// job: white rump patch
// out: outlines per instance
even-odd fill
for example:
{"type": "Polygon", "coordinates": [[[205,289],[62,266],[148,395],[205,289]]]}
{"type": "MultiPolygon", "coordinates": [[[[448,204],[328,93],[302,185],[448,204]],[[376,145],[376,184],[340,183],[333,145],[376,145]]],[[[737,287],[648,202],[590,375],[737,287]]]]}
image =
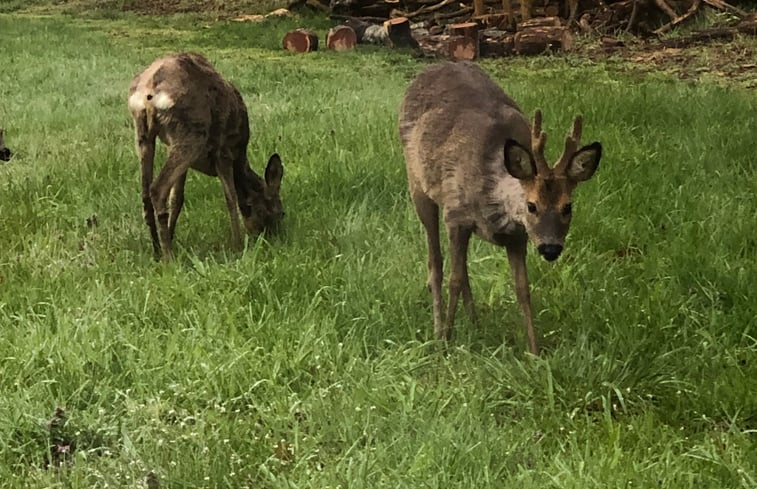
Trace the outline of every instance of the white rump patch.
{"type": "Polygon", "coordinates": [[[160,110],[165,110],[170,108],[174,105],[174,101],[166,92],[161,92],[154,96],[153,103],[154,107],[160,110]]]}
{"type": "Polygon", "coordinates": [[[129,109],[133,112],[139,112],[145,108],[145,94],[140,90],[133,92],[128,101],[129,109]]]}

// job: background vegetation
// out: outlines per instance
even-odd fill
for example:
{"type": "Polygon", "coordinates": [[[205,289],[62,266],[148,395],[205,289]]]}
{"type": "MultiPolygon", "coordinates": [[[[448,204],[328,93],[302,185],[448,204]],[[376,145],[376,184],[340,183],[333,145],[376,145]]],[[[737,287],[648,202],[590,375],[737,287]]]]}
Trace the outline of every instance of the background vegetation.
{"type": "MultiPolygon", "coordinates": [[[[146,473],[153,470],[163,487],[292,487],[751,488],[757,486],[757,363],[755,279],[757,275],[755,92],[705,83],[681,82],[659,75],[634,76],[576,57],[486,61],[483,65],[529,113],[542,106],[554,156],[575,112],[585,114],[585,140],[602,140],[606,154],[596,177],[577,191],[574,223],[564,256],[554,264],[529,256],[536,320],[546,350],[540,358],[526,356],[522,325],[503,251],[475,240],[470,253],[471,275],[481,321],[473,326],[461,312],[451,350],[443,355],[433,346],[429,295],[425,288],[425,238],[406,194],[404,166],[396,132],[397,111],[406,84],[425,65],[407,54],[367,48],[348,54],[289,55],[278,48],[281,36],[296,21],[276,21],[265,24],[212,23],[198,17],[141,17],[119,14],[102,19],[12,14],[0,16],[4,61],[0,79],[0,122],[15,156],[0,172],[0,487],[142,487],[146,473]],[[156,265],[141,214],[137,165],[125,92],[131,77],[160,54],[183,49],[201,50],[241,89],[250,110],[255,136],[248,153],[258,172],[272,151],[280,152],[285,164],[286,233],[269,241],[250,239],[243,254],[228,251],[229,226],[219,181],[190,173],[186,205],[178,230],[178,260],[156,265]]],[[[307,23],[325,29],[325,20],[311,19],[307,23]]]]}

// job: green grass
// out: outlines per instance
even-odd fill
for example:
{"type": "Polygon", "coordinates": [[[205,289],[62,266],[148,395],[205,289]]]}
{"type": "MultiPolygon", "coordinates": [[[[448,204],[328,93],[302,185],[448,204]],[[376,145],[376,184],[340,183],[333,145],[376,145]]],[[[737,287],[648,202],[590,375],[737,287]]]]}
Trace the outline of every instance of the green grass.
{"type": "Polygon", "coordinates": [[[0,487],[142,487],[146,472],[155,471],[163,487],[346,488],[754,488],[757,484],[757,299],[757,184],[754,91],[673,81],[662,76],[630,77],[577,58],[487,61],[483,64],[529,113],[542,106],[554,156],[575,112],[585,114],[585,140],[602,140],[606,155],[595,178],[577,190],[574,223],[564,257],[554,264],[529,256],[535,314],[545,352],[539,359],[526,355],[523,329],[503,251],[476,240],[470,250],[470,269],[481,320],[474,326],[461,311],[452,348],[442,355],[433,344],[430,298],[425,288],[425,237],[408,199],[395,119],[404,88],[423,65],[404,54],[371,48],[348,54],[289,55],[278,48],[281,36],[296,20],[263,24],[207,23],[194,17],[148,18],[119,15],[111,20],[0,14],[4,57],[0,81],[0,123],[16,156],[0,170],[0,487]],[[177,237],[178,260],[155,264],[141,212],[138,169],[125,93],[131,77],[160,54],[181,49],[202,50],[244,94],[255,130],[249,157],[259,172],[271,151],[280,151],[285,165],[286,234],[267,241],[250,239],[241,254],[229,251],[229,225],[219,181],[191,173],[177,237]],[[48,423],[57,407],[66,409],[66,424],[50,431],[48,423]],[[90,228],[85,221],[95,213],[99,224],[90,228]]]}

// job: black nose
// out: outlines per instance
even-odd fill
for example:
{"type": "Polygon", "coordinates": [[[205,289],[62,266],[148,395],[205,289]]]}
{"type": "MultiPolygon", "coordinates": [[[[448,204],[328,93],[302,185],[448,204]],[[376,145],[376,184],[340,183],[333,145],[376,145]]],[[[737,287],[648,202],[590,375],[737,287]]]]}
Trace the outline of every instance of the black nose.
{"type": "Polygon", "coordinates": [[[542,244],[538,246],[539,253],[548,261],[553,261],[557,259],[563,250],[563,246],[559,244],[542,244]]]}
{"type": "Polygon", "coordinates": [[[12,154],[11,151],[7,148],[3,148],[0,152],[0,160],[7,161],[9,161],[12,154]]]}

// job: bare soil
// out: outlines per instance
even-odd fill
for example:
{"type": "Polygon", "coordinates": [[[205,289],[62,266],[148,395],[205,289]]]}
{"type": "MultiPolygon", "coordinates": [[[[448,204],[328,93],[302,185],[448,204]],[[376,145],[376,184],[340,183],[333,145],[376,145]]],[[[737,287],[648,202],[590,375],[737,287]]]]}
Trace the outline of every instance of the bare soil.
{"type": "Polygon", "coordinates": [[[752,36],[738,35],[732,39],[710,41],[706,43],[695,42],[687,43],[685,38],[673,43],[657,40],[642,40],[634,39],[622,41],[608,39],[585,39],[579,52],[592,60],[605,62],[623,71],[639,73],[660,73],[672,75],[682,80],[706,80],[728,85],[735,85],[747,88],[757,88],[757,38],[752,36]],[[677,47],[670,47],[671,43],[677,47]]]}

